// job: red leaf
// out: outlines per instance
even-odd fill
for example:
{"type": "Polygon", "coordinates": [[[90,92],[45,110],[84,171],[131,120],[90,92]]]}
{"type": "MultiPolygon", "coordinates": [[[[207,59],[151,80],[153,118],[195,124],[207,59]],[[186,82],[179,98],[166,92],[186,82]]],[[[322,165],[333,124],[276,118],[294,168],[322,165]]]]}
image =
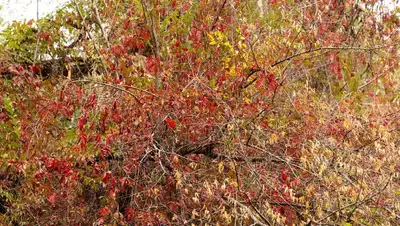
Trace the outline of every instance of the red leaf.
{"type": "Polygon", "coordinates": [[[258,78],[256,82],[256,86],[257,88],[261,86],[265,83],[265,74],[263,74],[265,73],[261,74],[259,78],[258,78]]]}
{"type": "Polygon", "coordinates": [[[148,31],[144,30],[142,30],[141,32],[140,30],[139,36],[144,40],[150,40],[150,33],[148,31]]]}
{"type": "Polygon", "coordinates": [[[172,129],[175,129],[176,128],[176,124],[175,121],[169,118],[166,118],[166,122],[168,127],[172,129]]]}
{"type": "Polygon", "coordinates": [[[124,47],[122,45],[118,45],[116,44],[112,46],[111,45],[110,50],[113,55],[120,56],[126,53],[124,47]]]}
{"type": "Polygon", "coordinates": [[[99,218],[97,221],[98,226],[99,225],[103,225],[104,223],[104,218],[99,218]]]}
{"type": "Polygon", "coordinates": [[[114,121],[115,122],[119,124],[122,123],[122,119],[120,115],[116,114],[112,114],[112,118],[114,121]]]}
{"type": "Polygon", "coordinates": [[[48,200],[52,206],[54,206],[56,199],[56,195],[57,194],[53,193],[48,197],[48,200]]]}
{"type": "Polygon", "coordinates": [[[83,114],[83,116],[79,119],[77,123],[79,125],[77,125],[80,131],[82,131],[84,127],[87,122],[87,118],[86,114],[87,113],[83,114]]]}
{"type": "Polygon", "coordinates": [[[39,39],[43,39],[47,41],[50,41],[50,35],[48,33],[44,32],[41,32],[37,33],[37,35],[39,39]]]}
{"type": "Polygon", "coordinates": [[[35,65],[31,65],[30,64],[29,69],[32,73],[36,73],[39,72],[40,68],[40,65],[38,64],[33,64],[35,65]]]}
{"type": "Polygon", "coordinates": [[[128,207],[127,207],[125,211],[125,214],[128,221],[132,221],[134,219],[135,213],[135,209],[128,207]]]}
{"type": "Polygon", "coordinates": [[[83,133],[79,135],[81,136],[80,137],[79,142],[81,147],[83,150],[86,146],[87,142],[87,134],[83,133]]]}
{"type": "Polygon", "coordinates": [[[105,208],[100,209],[98,212],[101,218],[102,217],[109,215],[111,212],[108,207],[103,207],[105,208]]]}
{"type": "Polygon", "coordinates": [[[282,172],[281,175],[281,179],[285,181],[286,181],[287,177],[288,177],[286,173],[287,172],[282,172]]]}
{"type": "Polygon", "coordinates": [[[176,8],[177,4],[176,0],[172,1],[171,0],[170,4],[172,8],[176,8]]]}
{"type": "Polygon", "coordinates": [[[146,70],[148,70],[150,72],[158,73],[159,69],[160,61],[158,58],[151,56],[150,56],[146,58],[146,62],[145,63],[146,70]]]}
{"type": "Polygon", "coordinates": [[[20,65],[14,65],[10,64],[8,67],[9,72],[10,72],[17,75],[24,75],[25,73],[25,72],[24,68],[20,65]]]}
{"type": "Polygon", "coordinates": [[[107,183],[110,179],[112,176],[110,172],[106,172],[103,177],[102,180],[103,183],[107,183]]]}

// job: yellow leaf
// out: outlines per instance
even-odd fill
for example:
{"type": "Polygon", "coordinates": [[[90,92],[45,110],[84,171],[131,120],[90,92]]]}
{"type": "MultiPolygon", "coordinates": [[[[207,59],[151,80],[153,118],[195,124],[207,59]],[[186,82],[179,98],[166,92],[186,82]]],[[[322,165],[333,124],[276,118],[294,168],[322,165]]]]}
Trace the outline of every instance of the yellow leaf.
{"type": "Polygon", "coordinates": [[[199,194],[197,193],[196,192],[194,197],[192,197],[192,199],[195,203],[199,203],[199,194]]]}
{"type": "Polygon", "coordinates": [[[175,178],[177,182],[176,183],[177,188],[180,188],[182,185],[182,175],[179,171],[175,171],[175,178]]]}
{"type": "Polygon", "coordinates": [[[221,174],[223,171],[224,167],[224,163],[222,162],[221,161],[218,165],[218,172],[221,174]]]}
{"type": "Polygon", "coordinates": [[[320,165],[319,171],[318,175],[321,176],[322,176],[323,173],[327,167],[324,163],[320,165]]]}
{"type": "Polygon", "coordinates": [[[210,39],[210,43],[208,44],[213,45],[217,45],[218,44],[214,38],[211,34],[207,34],[210,39]]]}
{"type": "Polygon", "coordinates": [[[345,119],[343,123],[344,128],[348,130],[352,128],[352,126],[350,120],[346,119],[345,119]]]}
{"type": "Polygon", "coordinates": [[[232,185],[236,188],[238,188],[238,184],[236,180],[231,180],[230,183],[232,185]]]}
{"type": "Polygon", "coordinates": [[[277,143],[278,139],[278,136],[274,133],[270,135],[269,142],[271,144],[277,143]]]}

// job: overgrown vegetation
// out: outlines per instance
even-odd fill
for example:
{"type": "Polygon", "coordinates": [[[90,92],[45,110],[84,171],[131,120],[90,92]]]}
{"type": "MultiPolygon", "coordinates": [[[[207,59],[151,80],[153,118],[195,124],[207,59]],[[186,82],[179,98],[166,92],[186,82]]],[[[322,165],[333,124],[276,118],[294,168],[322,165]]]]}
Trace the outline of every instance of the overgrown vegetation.
{"type": "Polygon", "coordinates": [[[11,225],[319,225],[398,225],[400,221],[400,129],[399,50],[399,8],[389,11],[375,1],[324,0],[320,1],[192,0],[96,0],[92,1],[73,0],[53,15],[36,21],[15,22],[1,33],[0,72],[0,224],[11,225]]]}

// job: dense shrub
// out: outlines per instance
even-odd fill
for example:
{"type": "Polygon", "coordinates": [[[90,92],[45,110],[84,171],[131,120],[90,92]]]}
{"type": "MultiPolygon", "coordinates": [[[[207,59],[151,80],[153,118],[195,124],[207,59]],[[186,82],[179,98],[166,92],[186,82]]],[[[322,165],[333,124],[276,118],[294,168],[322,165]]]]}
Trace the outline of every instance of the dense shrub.
{"type": "Polygon", "coordinates": [[[400,222],[399,175],[400,164],[399,117],[399,18],[395,11],[389,11],[374,1],[254,1],[221,0],[175,1],[165,0],[73,1],[56,13],[38,21],[16,22],[3,31],[0,58],[0,198],[0,223],[22,225],[317,225],[396,225],[400,222]]]}

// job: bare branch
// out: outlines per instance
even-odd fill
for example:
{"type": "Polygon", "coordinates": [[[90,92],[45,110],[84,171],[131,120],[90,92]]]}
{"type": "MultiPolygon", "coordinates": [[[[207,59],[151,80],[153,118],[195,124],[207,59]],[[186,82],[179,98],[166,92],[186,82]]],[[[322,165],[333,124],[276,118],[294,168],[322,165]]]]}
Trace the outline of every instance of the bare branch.
{"type": "Polygon", "coordinates": [[[96,84],[113,88],[126,93],[133,97],[134,97],[134,98],[138,103],[142,105],[142,104],[138,98],[135,94],[129,91],[118,86],[106,83],[94,81],[88,80],[74,80],[76,81],[72,81],[77,83],[79,82],[84,83],[88,83],[88,82],[96,84]]]}
{"type": "Polygon", "coordinates": [[[319,51],[329,50],[348,51],[369,51],[381,49],[386,48],[391,46],[379,46],[377,47],[368,48],[364,47],[323,47],[312,49],[295,54],[285,58],[277,61],[270,66],[273,67],[290,60],[297,57],[319,51]]]}

